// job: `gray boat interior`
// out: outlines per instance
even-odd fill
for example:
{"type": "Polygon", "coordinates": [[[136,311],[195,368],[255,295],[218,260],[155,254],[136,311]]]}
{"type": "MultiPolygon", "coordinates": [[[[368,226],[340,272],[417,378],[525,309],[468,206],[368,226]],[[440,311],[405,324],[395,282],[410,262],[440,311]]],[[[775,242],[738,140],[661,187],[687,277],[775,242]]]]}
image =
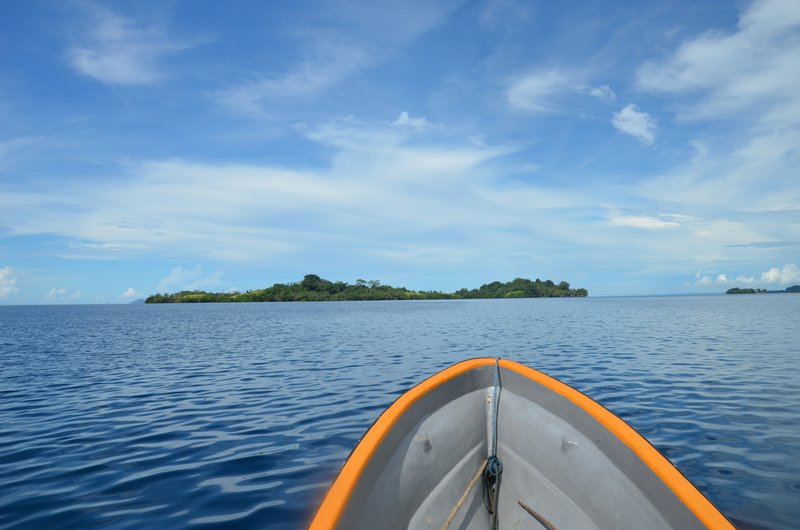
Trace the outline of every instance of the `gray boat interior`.
{"type": "MultiPolygon", "coordinates": [[[[504,464],[499,500],[498,520],[500,529],[541,529],[549,527],[520,506],[523,502],[556,529],[690,529],[706,527],[633,451],[591,415],[561,395],[515,371],[500,368],[501,390],[499,399],[497,455],[504,464]]],[[[338,528],[371,529],[385,528],[440,529],[487,457],[487,426],[496,367],[489,365],[466,371],[426,393],[404,413],[382,441],[365,468],[340,519],[338,528]]],[[[468,494],[449,527],[453,529],[489,529],[491,520],[483,501],[483,488],[480,480],[468,494]]]]}

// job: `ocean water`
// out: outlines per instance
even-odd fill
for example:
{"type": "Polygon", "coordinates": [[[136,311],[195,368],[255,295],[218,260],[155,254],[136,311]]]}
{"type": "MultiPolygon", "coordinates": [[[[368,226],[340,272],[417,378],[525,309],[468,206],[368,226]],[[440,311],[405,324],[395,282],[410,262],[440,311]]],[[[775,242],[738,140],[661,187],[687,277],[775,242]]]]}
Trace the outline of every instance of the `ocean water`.
{"type": "Polygon", "coordinates": [[[736,524],[743,528],[798,528],[800,516],[800,295],[775,295],[560,299],[178,305],[0,306],[0,529],[41,528],[303,528],[349,453],[372,422],[398,395],[432,374],[467,357],[500,355],[526,364],[565,381],[611,409],[649,439],[736,524]]]}

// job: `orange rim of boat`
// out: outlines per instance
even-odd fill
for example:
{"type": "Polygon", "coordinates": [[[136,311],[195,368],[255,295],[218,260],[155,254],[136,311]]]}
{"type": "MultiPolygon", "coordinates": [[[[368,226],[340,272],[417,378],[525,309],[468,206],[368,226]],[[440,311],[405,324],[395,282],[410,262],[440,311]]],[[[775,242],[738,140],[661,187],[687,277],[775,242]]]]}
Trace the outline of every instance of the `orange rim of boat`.
{"type": "MultiPolygon", "coordinates": [[[[724,516],[682,473],[648,441],[634,429],[599,403],[569,386],[543,373],[516,362],[502,359],[499,366],[529,378],[567,399],[582,409],[618,438],[642,460],[670,489],[706,527],[716,529],[735,529],[724,516]]],[[[496,364],[495,358],[477,358],[460,362],[449,367],[419,384],[402,395],[377,419],[354,449],[327,493],[310,525],[309,530],[331,529],[336,526],[360,477],[374,453],[402,415],[417,401],[432,390],[466,372],[479,367],[496,364]]]]}

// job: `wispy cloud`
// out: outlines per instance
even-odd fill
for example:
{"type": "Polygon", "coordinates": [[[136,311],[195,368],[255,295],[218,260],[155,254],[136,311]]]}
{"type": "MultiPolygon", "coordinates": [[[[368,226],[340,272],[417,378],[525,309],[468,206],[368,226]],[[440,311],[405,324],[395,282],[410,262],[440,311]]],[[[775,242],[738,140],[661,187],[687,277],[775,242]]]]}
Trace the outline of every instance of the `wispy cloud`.
{"type": "Polygon", "coordinates": [[[495,27],[506,28],[509,19],[518,21],[522,20],[526,21],[529,20],[535,11],[534,6],[528,2],[515,0],[489,0],[483,3],[483,7],[479,14],[479,21],[486,26],[495,27]]]}
{"type": "MultiPolygon", "coordinates": [[[[365,122],[350,118],[296,127],[296,132],[310,142],[323,146],[332,154],[327,164],[297,170],[266,164],[236,164],[170,159],[128,163],[125,172],[109,175],[105,185],[93,181],[68,183],[69,193],[59,193],[56,186],[45,193],[1,194],[0,200],[11,235],[53,234],[66,238],[69,254],[103,255],[117,259],[145,255],[168,259],[175,255],[201,263],[246,263],[303,262],[313,259],[333,260],[339,253],[404,264],[438,254],[448,257],[442,268],[459,261],[474,268],[487,261],[522,259],[517,256],[557,255],[566,244],[580,249],[576,263],[591,255],[601,265],[610,248],[626,248],[644,266],[672,267],[687,260],[706,264],[738,251],[729,245],[774,239],[773,234],[749,223],[693,217],[683,208],[662,209],[663,214],[650,214],[653,208],[621,206],[610,211],[604,204],[616,204],[617,188],[600,181],[569,189],[550,185],[536,174],[536,178],[510,179],[502,172],[518,150],[512,145],[491,145],[469,138],[457,139],[447,127],[397,125],[397,119],[365,122]]],[[[178,267],[161,281],[160,291],[184,288],[227,288],[222,278],[199,268],[178,267]]],[[[408,114],[409,121],[422,119],[408,114]]]]}
{"type": "Polygon", "coordinates": [[[275,75],[255,75],[255,79],[248,80],[219,92],[217,96],[220,102],[235,109],[252,114],[260,114],[265,103],[274,99],[297,98],[307,98],[329,89],[370,64],[373,59],[369,51],[356,43],[341,39],[337,43],[332,35],[331,40],[318,44],[317,48],[312,51],[288,72],[275,75]]]}
{"type": "MultiPolygon", "coordinates": [[[[752,135],[738,147],[731,148],[729,142],[718,146],[719,154],[711,152],[706,148],[698,149],[698,155],[662,175],[645,180],[638,186],[643,197],[685,206],[755,212],[775,212],[796,210],[800,200],[800,188],[797,184],[796,166],[793,162],[800,154],[800,130],[784,130],[752,135]]],[[[781,231],[772,234],[771,239],[777,241],[800,238],[796,217],[794,222],[787,222],[781,231]]]]}
{"type": "MultiPolygon", "coordinates": [[[[734,31],[711,30],[683,42],[663,60],[647,62],[637,71],[637,83],[640,88],[656,94],[668,94],[680,117],[703,120],[707,129],[694,157],[665,174],[642,183],[641,188],[644,197],[701,208],[742,212],[792,212],[800,202],[800,188],[797,184],[796,161],[800,155],[800,62],[800,4],[789,0],[763,0],[750,3],[742,13],[734,31]]],[[[765,241],[797,240],[800,224],[796,217],[787,219],[779,231],[774,224],[765,241]]]]}
{"type": "Polygon", "coordinates": [[[764,249],[788,247],[800,247],[800,241],[757,241],[740,244],[727,245],[732,248],[760,248],[764,249]]]}
{"type": "Polygon", "coordinates": [[[16,285],[18,279],[13,276],[14,270],[10,267],[7,266],[0,269],[0,298],[5,299],[12,294],[19,291],[18,287],[16,285]]]}
{"type": "Polygon", "coordinates": [[[800,29],[800,3],[793,0],[761,0],[752,3],[742,14],[735,32],[710,31],[685,42],[665,60],[650,62],[642,66],[637,73],[637,85],[645,90],[668,93],[695,93],[701,96],[700,101],[682,111],[683,116],[703,118],[746,112],[756,113],[763,118],[776,123],[796,123],[800,116],[800,57],[800,41],[797,37],[800,29]]]}
{"type": "Polygon", "coordinates": [[[635,104],[630,104],[625,107],[614,114],[612,118],[612,123],[615,128],[621,132],[632,136],[636,138],[642,143],[646,145],[651,145],[654,143],[657,126],[655,119],[651,117],[648,113],[638,110],[635,104]]]}
{"type": "Polygon", "coordinates": [[[88,18],[84,27],[75,31],[75,41],[68,51],[69,62],[79,72],[106,84],[119,85],[142,85],[156,83],[167,76],[162,60],[164,56],[192,47],[192,44],[175,40],[169,36],[165,28],[158,24],[148,24],[113,11],[109,8],[98,4],[88,3],[84,5],[88,18]]]}
{"type": "Polygon", "coordinates": [[[674,228],[681,226],[677,221],[675,216],[666,214],[657,216],[637,215],[626,215],[616,212],[608,218],[612,225],[655,230],[660,230],[674,228]]]}
{"type": "MultiPolygon", "coordinates": [[[[57,234],[70,240],[70,253],[85,252],[118,258],[142,254],[166,256],[174,254],[221,261],[267,263],[279,257],[298,255],[346,241],[347,249],[367,252],[386,247],[382,242],[391,240],[395,249],[414,245],[440,244],[437,234],[454,229],[444,240],[462,239],[479,240],[482,247],[500,242],[496,231],[549,233],[553,240],[582,237],[566,214],[560,221],[541,222],[546,216],[562,209],[590,206],[594,200],[589,195],[500,180],[491,165],[515,150],[508,146],[488,146],[472,140],[455,141],[432,127],[397,126],[391,121],[363,123],[351,119],[306,126],[298,130],[310,141],[329,147],[335,153],[328,165],[314,169],[292,170],[266,165],[211,164],[173,159],[130,164],[127,174],[118,175],[103,186],[94,182],[70,183],[68,195],[51,190],[44,195],[29,192],[26,199],[10,194],[3,203],[12,235],[57,234]]],[[[176,269],[175,278],[200,274],[195,269],[176,269]]],[[[172,285],[169,278],[162,288],[172,285]]]]}
{"type": "Polygon", "coordinates": [[[222,104],[252,117],[260,117],[272,111],[270,104],[279,101],[304,101],[323,93],[370,68],[380,64],[394,53],[434,27],[447,17],[461,2],[448,0],[435,2],[426,1],[391,4],[327,4],[327,23],[286,29],[283,36],[284,52],[295,57],[290,65],[279,70],[254,69],[241,79],[214,93],[215,99],[222,104]]]}
{"type": "Polygon", "coordinates": [[[122,297],[127,298],[133,298],[140,295],[140,293],[130,286],[128,289],[121,294],[122,297]]]}
{"type": "Polygon", "coordinates": [[[39,137],[23,136],[0,140],[0,164],[2,164],[9,158],[20,153],[24,152],[41,140],[39,137]]]}
{"type": "MultiPolygon", "coordinates": [[[[693,208],[651,200],[646,205],[624,204],[616,187],[601,180],[570,188],[554,186],[541,176],[549,170],[542,167],[535,176],[509,180],[504,168],[518,155],[514,145],[490,145],[470,137],[460,138],[444,125],[411,126],[421,116],[396,112],[387,119],[369,122],[351,118],[297,126],[295,134],[330,153],[327,163],[295,169],[269,164],[240,164],[178,159],[131,161],[101,181],[64,181],[43,191],[0,193],[0,204],[9,235],[43,235],[63,237],[65,255],[117,259],[148,256],[174,263],[175,257],[194,264],[235,263],[239,266],[350,260],[381,261],[383,270],[415,264],[427,271],[450,267],[501,270],[512,262],[531,263],[536,256],[554,256],[565,267],[590,259],[599,268],[619,267],[613,248],[630,252],[626,266],[650,270],[694,270],[738,254],[733,245],[778,239],[771,225],[733,219],[692,217],[693,208]],[[568,255],[559,255],[565,247],[580,248],[568,255]]],[[[183,266],[174,268],[151,288],[169,292],[184,289],[226,290],[232,287],[218,270],[183,266]]],[[[785,232],[781,238],[800,239],[785,232]]]]}
{"type": "Polygon", "coordinates": [[[174,267],[167,276],[161,279],[158,288],[158,292],[162,293],[175,292],[185,290],[202,290],[223,289],[226,285],[223,279],[223,274],[220,270],[212,273],[206,273],[201,265],[197,265],[191,269],[187,269],[181,266],[174,267]]]}

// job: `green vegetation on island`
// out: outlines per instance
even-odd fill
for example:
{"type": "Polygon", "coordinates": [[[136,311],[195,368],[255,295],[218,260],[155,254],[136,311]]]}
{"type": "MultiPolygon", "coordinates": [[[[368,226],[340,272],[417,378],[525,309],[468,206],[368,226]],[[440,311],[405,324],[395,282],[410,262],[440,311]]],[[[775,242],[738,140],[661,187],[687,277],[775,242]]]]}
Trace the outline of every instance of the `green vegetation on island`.
{"type": "Polygon", "coordinates": [[[753,294],[772,293],[770,294],[779,293],[800,293],[800,285],[792,285],[794,286],[788,287],[784,290],[772,290],[749,288],[741,288],[735,287],[727,290],[725,294],[753,294]]]}
{"type": "Polygon", "coordinates": [[[331,282],[313,274],[308,274],[299,282],[284,284],[278,283],[268,288],[241,292],[213,293],[202,291],[183,291],[172,294],[157,294],[147,297],[146,303],[200,303],[225,302],[326,301],[399,300],[466,299],[505,298],[570,297],[586,297],[589,292],[585,289],[581,288],[573,289],[565,280],[557,284],[549,280],[533,280],[519,278],[505,283],[496,281],[471,290],[463,288],[453,293],[437,291],[412,291],[405,288],[383,285],[377,280],[366,281],[359,279],[354,285],[339,281],[331,282]]]}

